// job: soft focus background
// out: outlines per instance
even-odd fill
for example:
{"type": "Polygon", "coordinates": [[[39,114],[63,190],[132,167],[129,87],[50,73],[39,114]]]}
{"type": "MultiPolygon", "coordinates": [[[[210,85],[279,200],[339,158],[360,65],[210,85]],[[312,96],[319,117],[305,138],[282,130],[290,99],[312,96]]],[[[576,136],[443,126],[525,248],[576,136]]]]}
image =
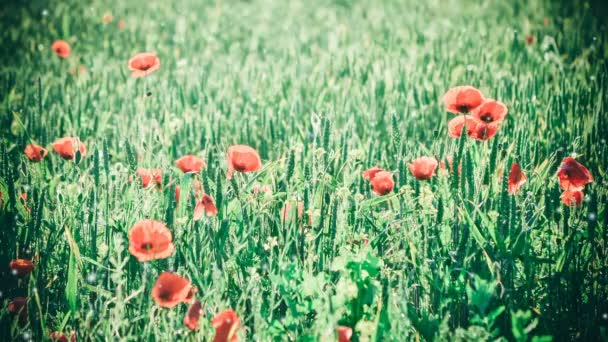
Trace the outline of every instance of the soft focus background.
{"type": "Polygon", "coordinates": [[[363,0],[305,1],[38,1],[3,4],[0,10],[0,240],[0,340],[43,340],[53,331],[75,332],[79,340],[211,340],[215,331],[208,321],[221,310],[232,307],[241,319],[240,340],[335,341],[337,325],[352,327],[354,341],[437,340],[598,340],[608,338],[608,220],[606,180],[608,123],[606,5],[574,1],[363,0]],[[495,137],[485,142],[465,140],[461,186],[454,186],[454,175],[444,171],[426,183],[415,180],[406,164],[426,154],[442,160],[458,152],[459,140],[447,136],[448,114],[440,98],[450,87],[468,83],[510,107],[508,117],[495,137]],[[187,307],[159,308],[149,294],[159,273],[170,269],[196,284],[205,315],[198,331],[191,332],[182,323],[187,307]],[[135,222],[148,218],[160,220],[173,232],[177,252],[169,259],[140,264],[128,251],[128,231],[135,222]],[[173,160],[187,154],[196,154],[208,162],[199,178],[219,209],[218,216],[192,221],[194,199],[174,202],[174,186],[189,190],[192,178],[178,170],[173,160]],[[595,176],[580,207],[564,207],[555,173],[561,159],[573,155],[595,176]],[[247,144],[260,151],[264,170],[226,180],[225,151],[232,144],[247,144]],[[394,193],[381,197],[374,195],[360,173],[375,165],[394,172],[396,185],[394,193]],[[62,136],[80,136],[89,154],[77,162],[61,160],[49,145],[62,136]],[[161,68],[146,78],[132,79],[126,61],[144,50],[158,53],[161,68]],[[507,195],[503,173],[516,160],[529,178],[519,194],[507,195]],[[134,172],[137,167],[163,169],[165,189],[142,189],[134,172]],[[35,269],[27,278],[12,276],[8,264],[16,257],[34,259],[35,269]],[[49,155],[41,163],[31,163],[22,152],[31,141],[49,148],[49,155]],[[9,303],[18,296],[29,297],[27,324],[8,312],[9,303]],[[294,206],[303,201],[305,217],[282,222],[280,212],[286,203],[294,206]],[[60,60],[49,48],[55,39],[66,39],[72,47],[71,57],[60,60]],[[255,185],[270,185],[272,193],[255,193],[255,185]]]}

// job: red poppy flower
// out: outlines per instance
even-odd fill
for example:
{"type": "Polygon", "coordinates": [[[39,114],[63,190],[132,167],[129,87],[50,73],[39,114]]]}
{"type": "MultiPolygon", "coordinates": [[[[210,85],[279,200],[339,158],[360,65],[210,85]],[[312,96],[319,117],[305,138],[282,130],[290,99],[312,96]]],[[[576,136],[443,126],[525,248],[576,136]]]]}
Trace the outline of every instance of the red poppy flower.
{"type": "Polygon", "coordinates": [[[144,220],[133,225],[129,232],[129,252],[141,262],[167,258],[172,255],[175,249],[172,240],[172,235],[169,229],[161,222],[153,220],[144,220]]]}
{"type": "Polygon", "coordinates": [[[188,327],[191,330],[199,330],[199,319],[201,315],[204,315],[200,301],[195,301],[189,308],[185,316],[183,321],[184,325],[188,327]]]}
{"type": "Polygon", "coordinates": [[[212,198],[208,194],[204,194],[201,199],[196,205],[194,211],[194,215],[193,220],[196,221],[200,220],[203,216],[204,212],[209,217],[217,215],[218,211],[216,207],[212,198]]]}
{"type": "Polygon", "coordinates": [[[23,259],[14,259],[9,263],[9,267],[17,277],[22,277],[26,276],[31,273],[34,268],[34,264],[31,260],[23,259]]]}
{"type": "Polygon", "coordinates": [[[67,58],[70,56],[71,48],[69,44],[66,41],[62,40],[57,40],[52,44],[51,48],[56,54],[57,55],[62,58],[67,58]]]}
{"type": "Polygon", "coordinates": [[[501,123],[504,119],[508,112],[506,105],[501,102],[490,99],[487,99],[483,104],[471,111],[471,116],[472,116],[482,122],[487,123],[501,123]]]}
{"type": "Polygon", "coordinates": [[[119,30],[123,30],[126,26],[126,24],[124,20],[119,20],[118,23],[118,28],[119,30]]]}
{"type": "Polygon", "coordinates": [[[582,191],[578,190],[567,190],[562,193],[561,197],[560,197],[563,203],[568,206],[580,206],[582,202],[584,195],[582,191]]]}
{"type": "Polygon", "coordinates": [[[487,123],[479,120],[475,120],[475,124],[468,133],[471,138],[481,141],[484,141],[489,139],[496,135],[499,127],[499,123],[495,122],[491,123],[487,123]]]}
{"type": "Polygon", "coordinates": [[[448,90],[446,94],[444,95],[443,100],[447,111],[454,113],[467,113],[482,104],[484,100],[482,93],[477,89],[471,86],[458,86],[448,90]]]}
{"type": "Polygon", "coordinates": [[[82,157],[86,156],[86,148],[84,144],[80,140],[78,137],[66,137],[59,139],[52,144],[53,149],[64,159],[69,160],[74,159],[77,150],[79,151],[82,157]]]}
{"type": "Polygon", "coordinates": [[[26,323],[28,319],[28,312],[27,307],[28,297],[15,297],[8,306],[8,310],[10,313],[17,314],[19,317],[19,321],[22,325],[26,323]]]}
{"type": "Polygon", "coordinates": [[[256,150],[249,146],[245,145],[234,145],[229,148],[227,154],[227,162],[228,166],[227,177],[231,180],[233,170],[244,173],[258,171],[261,167],[261,160],[259,155],[256,150]]]}
{"type": "MultiPolygon", "coordinates": [[[[64,333],[59,333],[61,332],[53,331],[55,332],[51,332],[49,336],[51,341],[56,342],[68,342],[68,338],[67,337],[64,333]]],[[[76,342],[76,335],[74,331],[70,332],[70,337],[69,342],[76,342]]]]}
{"type": "Polygon", "coordinates": [[[423,156],[415,159],[412,163],[408,164],[410,171],[415,178],[419,180],[427,180],[431,178],[435,174],[435,170],[438,166],[438,162],[435,158],[431,157],[423,156]]]}
{"type": "Polygon", "coordinates": [[[174,273],[162,272],[158,278],[152,290],[152,297],[161,307],[172,308],[183,302],[184,303],[191,303],[194,298],[194,294],[197,290],[197,288],[191,285],[188,280],[174,273]]]}
{"type": "Polygon", "coordinates": [[[146,76],[152,73],[160,67],[160,61],[156,54],[149,52],[139,53],[134,56],[128,61],[129,69],[132,72],[131,75],[134,79],[135,78],[146,76]]]}
{"type": "Polygon", "coordinates": [[[456,138],[460,138],[462,131],[463,127],[464,127],[466,123],[467,133],[470,136],[477,124],[477,120],[473,117],[469,115],[460,115],[455,117],[448,122],[448,132],[449,136],[456,138]]]}
{"type": "Polygon", "coordinates": [[[223,311],[214,317],[211,322],[216,331],[214,339],[214,342],[237,342],[238,340],[237,331],[240,325],[240,321],[236,313],[232,309],[228,309],[223,311]]]}
{"type": "Polygon", "coordinates": [[[38,162],[45,158],[48,153],[48,151],[44,148],[38,145],[34,144],[28,144],[25,149],[24,152],[28,159],[33,162],[38,162]]]}
{"type": "Polygon", "coordinates": [[[344,326],[338,326],[338,342],[350,342],[353,332],[352,333],[352,328],[344,326]]]}
{"type": "Polygon", "coordinates": [[[205,165],[205,163],[202,159],[197,157],[193,155],[187,155],[180,158],[175,161],[176,165],[185,173],[195,173],[200,172],[205,165]]]}
{"type": "Polygon", "coordinates": [[[153,179],[152,173],[150,170],[143,168],[138,167],[136,171],[137,173],[140,177],[142,181],[142,188],[146,188],[150,186],[153,179]]]}
{"type": "Polygon", "coordinates": [[[572,191],[584,189],[585,185],[589,183],[593,182],[593,178],[589,171],[586,167],[579,163],[574,159],[574,158],[568,157],[564,158],[559,167],[557,175],[559,179],[560,187],[564,190],[572,190],[572,191]]]}
{"type": "Polygon", "coordinates": [[[363,179],[367,179],[372,180],[378,172],[387,171],[383,169],[378,167],[373,167],[363,172],[362,175],[363,179]]]}
{"type": "Polygon", "coordinates": [[[384,195],[389,193],[393,191],[395,185],[392,173],[387,171],[381,171],[376,173],[372,180],[371,178],[370,183],[374,192],[379,195],[384,195]]]}
{"type": "Polygon", "coordinates": [[[508,189],[509,193],[513,194],[517,193],[523,184],[527,181],[527,177],[525,175],[522,171],[519,165],[515,161],[511,166],[508,181],[508,189]]]}

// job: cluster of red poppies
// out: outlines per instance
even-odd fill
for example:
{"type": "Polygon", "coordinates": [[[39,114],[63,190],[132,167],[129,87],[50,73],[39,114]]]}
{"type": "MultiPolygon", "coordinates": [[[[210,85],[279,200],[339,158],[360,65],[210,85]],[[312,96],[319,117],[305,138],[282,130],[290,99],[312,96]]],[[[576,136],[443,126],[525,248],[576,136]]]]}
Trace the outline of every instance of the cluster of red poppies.
{"type": "MultiPolygon", "coordinates": [[[[190,330],[199,329],[199,317],[203,313],[200,301],[195,301],[196,286],[191,285],[189,280],[175,273],[161,272],[152,290],[151,296],[161,307],[172,308],[181,303],[191,303],[183,322],[190,330]]],[[[129,252],[141,262],[167,258],[174,254],[175,248],[170,230],[161,222],[153,220],[142,220],[134,225],[129,232],[129,252]]],[[[258,171],[261,167],[261,160],[256,150],[246,145],[234,145],[227,150],[227,177],[231,179],[234,171],[244,173],[258,171]]],[[[230,308],[216,315],[211,321],[216,330],[214,341],[227,341],[234,342],[238,340],[237,332],[240,322],[236,313],[230,308]]],[[[160,61],[154,53],[143,53],[135,56],[129,60],[129,67],[133,77],[147,76],[160,67],[160,61]]],[[[215,216],[218,211],[211,196],[205,193],[200,181],[196,178],[192,181],[197,202],[193,216],[193,220],[200,220],[205,213],[209,216],[215,216]]],[[[74,159],[79,151],[81,157],[86,157],[86,146],[76,137],[64,137],[51,144],[53,148],[63,159],[70,160],[74,159]]],[[[193,155],[187,155],[176,160],[175,163],[182,172],[196,177],[206,165],[202,159],[193,155]]],[[[140,167],[135,171],[141,180],[142,187],[147,188],[155,184],[157,188],[162,189],[162,172],[159,168],[148,169],[140,167]]],[[[47,156],[48,152],[44,147],[32,143],[26,146],[24,153],[31,162],[39,162],[47,156]]],[[[9,266],[17,276],[25,276],[35,268],[33,262],[25,259],[14,259],[9,266]]],[[[27,297],[17,297],[9,306],[10,311],[19,315],[20,320],[27,321],[27,297]]],[[[56,41],[52,47],[58,56],[66,59],[70,54],[70,48],[66,41],[56,41]]],[[[64,333],[54,332],[50,336],[54,341],[67,339],[64,333]]],[[[175,199],[177,203],[180,198],[180,188],[178,184],[175,188],[175,199]]],[[[71,338],[75,340],[75,333],[71,338]]]]}
{"type": "Polygon", "coordinates": [[[508,112],[506,105],[501,102],[491,99],[486,99],[479,90],[471,86],[459,86],[449,89],[443,99],[447,111],[456,114],[461,114],[451,120],[448,124],[449,135],[458,139],[461,135],[463,127],[466,127],[466,132],[469,137],[481,141],[490,139],[496,134],[501,124],[504,120],[508,112]]]}
{"type": "MultiPolygon", "coordinates": [[[[77,152],[80,152],[81,157],[86,156],[87,151],[85,146],[78,137],[62,137],[50,145],[60,157],[66,160],[71,160],[75,158],[77,152]]],[[[46,148],[33,143],[31,143],[25,147],[24,153],[29,160],[33,162],[39,162],[47,156],[48,152],[46,148]]]]}
{"type": "MultiPolygon", "coordinates": [[[[199,329],[199,318],[203,312],[200,301],[195,301],[196,286],[191,285],[189,280],[175,273],[163,272],[158,278],[152,290],[152,297],[161,307],[172,308],[181,303],[191,304],[184,318],[184,325],[193,330],[199,329]]],[[[173,243],[171,231],[161,222],[147,219],[137,223],[129,230],[129,252],[141,262],[167,258],[174,254],[175,248],[173,243]]],[[[261,168],[261,160],[256,150],[248,146],[242,145],[234,145],[229,148],[227,153],[228,177],[232,177],[234,171],[245,173],[257,171],[261,168]]],[[[238,316],[231,308],[218,314],[212,319],[211,323],[216,329],[215,341],[238,341],[236,333],[240,323],[238,316]]],[[[197,201],[194,211],[193,220],[200,220],[205,212],[209,216],[215,216],[218,211],[211,196],[207,195],[199,179],[193,179],[195,197],[200,197],[197,201]]],[[[175,160],[176,165],[183,173],[195,176],[207,165],[203,160],[193,155],[188,155],[175,160]]],[[[137,173],[141,177],[142,185],[145,189],[155,183],[158,187],[162,187],[162,174],[160,169],[150,169],[138,168],[137,173]]],[[[175,198],[178,202],[180,198],[180,188],[176,185],[175,192],[175,198]]]]}
{"type": "MultiPolygon", "coordinates": [[[[498,101],[485,98],[479,90],[471,86],[458,86],[448,90],[443,98],[446,110],[460,115],[448,122],[448,132],[450,136],[460,138],[464,127],[469,137],[481,141],[487,140],[495,136],[508,111],[506,105],[498,101]]],[[[561,197],[563,204],[570,206],[577,206],[581,204],[583,196],[583,189],[585,185],[593,181],[591,174],[585,167],[572,158],[565,158],[560,165],[557,175],[559,179],[560,185],[564,192],[561,197]]],[[[392,173],[377,166],[364,171],[362,175],[365,180],[369,180],[372,189],[376,194],[381,196],[393,192],[395,184],[392,173]]],[[[412,161],[408,166],[411,173],[417,180],[427,180],[433,177],[438,166],[445,170],[445,164],[430,156],[422,156],[412,161]]],[[[512,162],[508,178],[508,192],[515,195],[527,181],[526,176],[517,162],[512,162]]],[[[450,171],[453,172],[452,157],[447,155],[450,171]]],[[[458,171],[460,174],[462,165],[458,165],[458,171]]]]}
{"type": "MultiPolygon", "coordinates": [[[[167,272],[162,272],[157,279],[152,289],[151,296],[159,306],[171,309],[182,303],[191,304],[183,320],[185,326],[192,330],[198,330],[200,316],[203,315],[202,304],[194,298],[198,288],[191,284],[189,280],[175,273],[167,272]]],[[[167,258],[173,255],[175,248],[172,238],[172,233],[162,222],[147,219],[138,222],[132,226],[129,232],[129,252],[141,262],[167,258]]],[[[211,323],[216,329],[215,341],[238,341],[236,333],[240,323],[238,316],[231,308],[221,312],[212,319],[211,323]]]]}
{"type": "MultiPolygon", "coordinates": [[[[395,184],[393,178],[393,174],[390,172],[378,167],[373,167],[362,172],[363,179],[368,180],[373,190],[376,194],[381,196],[393,192],[395,184]]],[[[435,175],[435,171],[439,164],[437,160],[432,157],[424,156],[416,159],[409,163],[408,166],[410,171],[415,178],[419,180],[427,180],[435,175]]]]}

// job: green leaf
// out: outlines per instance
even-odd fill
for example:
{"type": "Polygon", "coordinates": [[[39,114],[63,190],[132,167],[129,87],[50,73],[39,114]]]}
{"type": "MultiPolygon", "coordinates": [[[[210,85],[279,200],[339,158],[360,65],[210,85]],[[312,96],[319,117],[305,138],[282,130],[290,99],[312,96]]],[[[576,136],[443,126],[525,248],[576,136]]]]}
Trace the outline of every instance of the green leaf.
{"type": "Polygon", "coordinates": [[[467,210],[463,208],[459,208],[459,210],[465,217],[470,227],[473,237],[480,247],[484,248],[486,246],[487,242],[486,238],[485,238],[476,225],[467,210]]]}
{"type": "Polygon", "coordinates": [[[64,13],[62,17],[62,28],[63,34],[65,37],[69,37],[70,35],[70,24],[69,19],[70,21],[70,16],[66,13],[64,13]]]}
{"type": "Polygon", "coordinates": [[[482,316],[486,316],[486,311],[490,304],[494,296],[497,283],[492,281],[487,281],[482,278],[475,276],[472,287],[469,283],[466,289],[467,294],[470,304],[477,308],[478,313],[482,316]]]}
{"type": "Polygon", "coordinates": [[[75,255],[71,250],[70,254],[68,266],[67,281],[65,292],[69,307],[72,315],[75,315],[77,311],[77,295],[78,291],[77,280],[77,274],[78,270],[76,264],[75,255]]]}

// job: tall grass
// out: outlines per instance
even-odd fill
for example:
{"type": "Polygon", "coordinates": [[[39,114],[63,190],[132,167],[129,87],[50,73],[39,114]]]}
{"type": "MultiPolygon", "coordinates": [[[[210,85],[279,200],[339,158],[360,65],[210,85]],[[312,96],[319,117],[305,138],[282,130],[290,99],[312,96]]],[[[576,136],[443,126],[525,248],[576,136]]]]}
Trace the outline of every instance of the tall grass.
{"type": "Polygon", "coordinates": [[[608,248],[606,172],[607,160],[606,30],[589,5],[539,1],[269,1],[183,1],[172,3],[165,1],[60,1],[9,4],[0,12],[3,62],[0,71],[0,208],[1,338],[45,340],[51,331],[75,331],[79,340],[209,340],[214,334],[208,319],[225,308],[232,308],[241,316],[243,340],[333,340],[338,325],[353,327],[354,340],[547,340],[595,340],[608,338],[608,248]],[[448,88],[468,83],[508,105],[509,114],[496,137],[484,142],[447,137],[447,123],[453,116],[445,111],[440,98],[448,88]],[[158,274],[169,269],[188,277],[196,287],[206,315],[198,332],[190,332],[181,324],[186,308],[160,309],[149,295],[158,274]],[[148,218],[163,221],[172,230],[177,251],[171,258],[142,264],[128,253],[128,230],[136,221],[148,218]],[[564,207],[555,173],[561,159],[574,154],[595,176],[581,207],[564,207]],[[232,144],[246,144],[258,149],[263,161],[262,171],[226,179],[225,152],[232,144]],[[454,158],[454,168],[462,162],[462,173],[442,173],[422,183],[409,174],[407,163],[422,155],[454,158]],[[193,222],[194,195],[175,203],[174,187],[190,193],[194,176],[213,197],[220,214],[193,222]],[[360,172],[375,165],[395,172],[395,193],[380,197],[373,194],[360,172]],[[126,60],[140,51],[156,51],[162,67],[148,78],[130,79],[126,60]],[[79,136],[90,153],[69,163],[51,152],[50,143],[63,136],[79,136]],[[164,189],[145,189],[130,180],[137,167],[163,169],[164,189]],[[199,176],[183,175],[173,161],[188,153],[204,158],[208,165],[199,176]],[[521,192],[514,196],[507,193],[507,171],[515,160],[529,177],[521,192]],[[5,309],[15,296],[29,296],[29,321],[24,327],[5,309]],[[36,266],[29,278],[11,276],[7,264],[16,257],[33,258],[36,266]],[[47,147],[51,153],[41,163],[30,163],[22,153],[30,141],[47,147]],[[49,49],[55,38],[69,40],[73,50],[69,59],[60,60],[49,49]],[[303,201],[303,218],[280,219],[281,207],[303,201]],[[254,193],[255,184],[270,184],[273,194],[254,193]],[[100,21],[106,11],[114,18],[108,25],[100,21]]]}

